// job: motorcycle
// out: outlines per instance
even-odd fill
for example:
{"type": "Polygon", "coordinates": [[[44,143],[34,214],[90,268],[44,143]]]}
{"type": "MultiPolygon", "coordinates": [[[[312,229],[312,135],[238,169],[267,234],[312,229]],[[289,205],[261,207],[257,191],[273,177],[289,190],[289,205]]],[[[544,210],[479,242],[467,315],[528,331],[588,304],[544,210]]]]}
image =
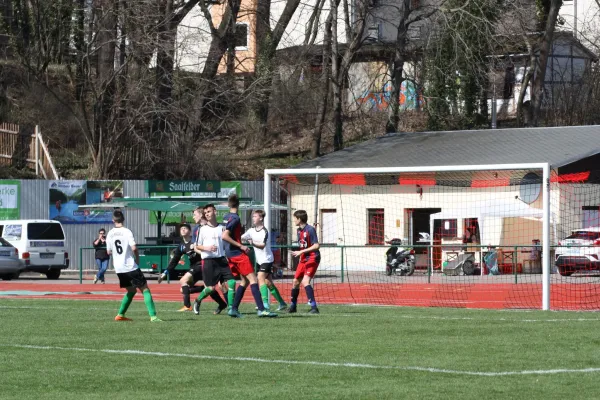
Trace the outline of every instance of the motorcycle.
{"type": "Polygon", "coordinates": [[[393,274],[398,274],[401,276],[409,276],[413,274],[415,270],[415,252],[413,248],[407,247],[400,247],[403,242],[399,239],[393,239],[385,243],[392,245],[386,252],[386,275],[390,276],[393,274]]]}

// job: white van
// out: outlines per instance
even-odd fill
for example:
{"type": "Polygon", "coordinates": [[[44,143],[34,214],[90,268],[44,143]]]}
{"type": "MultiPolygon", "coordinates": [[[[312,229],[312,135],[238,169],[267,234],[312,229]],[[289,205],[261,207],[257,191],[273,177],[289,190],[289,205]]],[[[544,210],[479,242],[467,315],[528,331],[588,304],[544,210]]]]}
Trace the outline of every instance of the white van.
{"type": "Polygon", "coordinates": [[[62,269],[68,268],[69,264],[69,260],[66,245],[66,237],[62,226],[59,221],[47,220],[6,220],[0,222],[0,236],[14,246],[19,251],[19,257],[25,265],[25,271],[30,271],[44,273],[48,279],[58,279],[62,269]]]}

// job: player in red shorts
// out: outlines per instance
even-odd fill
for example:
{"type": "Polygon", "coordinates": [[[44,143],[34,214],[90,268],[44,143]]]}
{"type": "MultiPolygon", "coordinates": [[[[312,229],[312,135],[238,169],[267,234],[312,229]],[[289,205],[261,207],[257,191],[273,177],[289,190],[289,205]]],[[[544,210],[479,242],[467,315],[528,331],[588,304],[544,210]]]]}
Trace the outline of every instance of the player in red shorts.
{"type": "Polygon", "coordinates": [[[234,301],[231,308],[228,313],[231,317],[241,318],[238,308],[245,292],[247,286],[250,285],[251,291],[258,309],[258,315],[262,317],[275,317],[278,315],[265,310],[253,265],[252,264],[247,254],[248,248],[241,244],[241,239],[242,229],[240,219],[238,214],[239,200],[236,194],[231,194],[228,199],[228,206],[231,211],[224,216],[225,228],[222,237],[224,243],[225,253],[229,261],[229,265],[234,276],[240,276],[242,280],[235,293],[234,301]]]}
{"type": "Polygon", "coordinates": [[[300,246],[300,250],[292,252],[292,256],[301,258],[296,270],[291,293],[291,304],[288,313],[297,313],[297,301],[300,289],[299,290],[300,282],[305,289],[307,297],[311,306],[310,314],[319,314],[319,312],[311,283],[312,279],[315,275],[320,262],[320,254],[319,249],[320,247],[315,229],[311,226],[307,224],[308,216],[305,210],[298,210],[293,214],[295,222],[298,227],[298,241],[300,246]]]}

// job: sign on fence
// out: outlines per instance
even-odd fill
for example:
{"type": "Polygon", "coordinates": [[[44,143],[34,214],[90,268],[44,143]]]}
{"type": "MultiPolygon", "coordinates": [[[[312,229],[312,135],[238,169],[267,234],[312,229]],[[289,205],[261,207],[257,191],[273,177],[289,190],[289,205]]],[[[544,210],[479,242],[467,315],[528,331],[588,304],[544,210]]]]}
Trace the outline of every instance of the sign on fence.
{"type": "Polygon", "coordinates": [[[20,181],[16,180],[0,180],[0,220],[20,219],[20,181]]]}

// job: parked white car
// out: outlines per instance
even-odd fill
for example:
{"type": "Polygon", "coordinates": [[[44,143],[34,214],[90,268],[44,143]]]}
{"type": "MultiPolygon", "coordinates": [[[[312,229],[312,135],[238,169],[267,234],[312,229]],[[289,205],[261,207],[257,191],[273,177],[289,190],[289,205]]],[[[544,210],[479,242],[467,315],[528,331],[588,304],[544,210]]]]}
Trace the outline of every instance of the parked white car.
{"type": "Polygon", "coordinates": [[[18,277],[25,267],[25,263],[21,260],[19,258],[18,250],[7,241],[1,238],[0,239],[0,278],[4,280],[8,280],[13,279],[18,277]]]}
{"type": "Polygon", "coordinates": [[[586,270],[600,270],[600,227],[593,227],[591,228],[580,229],[572,231],[571,235],[560,241],[555,253],[555,264],[558,268],[558,272],[563,276],[569,276],[578,271],[586,270]]]}
{"type": "Polygon", "coordinates": [[[69,264],[69,259],[66,246],[66,237],[62,226],[59,221],[49,220],[6,220],[0,222],[0,236],[19,250],[19,257],[25,264],[25,271],[31,271],[46,274],[48,279],[58,279],[62,270],[68,268],[69,264]]]}

